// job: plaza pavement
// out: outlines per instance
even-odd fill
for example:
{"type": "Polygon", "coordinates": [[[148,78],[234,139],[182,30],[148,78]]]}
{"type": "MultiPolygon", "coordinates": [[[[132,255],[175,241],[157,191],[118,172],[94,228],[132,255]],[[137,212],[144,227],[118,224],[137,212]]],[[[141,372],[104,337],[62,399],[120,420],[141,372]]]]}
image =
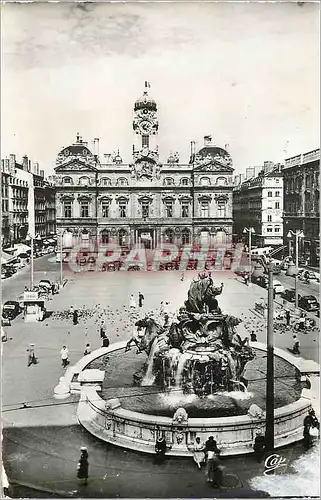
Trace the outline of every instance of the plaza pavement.
{"type": "MultiPolygon", "coordinates": [[[[114,497],[213,497],[213,489],[205,482],[204,471],[197,470],[192,460],[168,458],[162,466],[155,466],[152,457],[121,449],[96,440],[78,425],[76,417],[77,395],[63,401],[53,399],[53,389],[65,371],[61,368],[60,349],[65,344],[69,348],[71,365],[82,357],[85,344],[90,341],[92,350],[100,347],[99,324],[102,319],[106,322],[108,335],[112,343],[129,338],[133,327],[134,316],[129,318],[129,295],[134,292],[136,300],[140,290],[145,296],[144,311],[158,308],[161,300],[169,300],[171,309],[176,310],[186,298],[190,281],[195,272],[188,272],[183,282],[180,278],[182,273],[174,272],[142,273],[137,272],[69,274],[67,283],[59,295],[55,295],[48,305],[54,314],[42,323],[28,324],[18,317],[7,330],[9,339],[2,347],[2,361],[3,460],[9,479],[13,483],[65,496],[114,497]],[[89,451],[90,479],[88,486],[80,491],[76,478],[76,468],[80,446],[87,446],[89,451]],[[39,364],[27,367],[27,349],[30,342],[34,342],[39,364]],[[81,311],[80,322],[75,327],[65,313],[71,305],[81,311]]],[[[214,281],[225,285],[222,296],[218,296],[219,304],[223,311],[243,318],[248,327],[256,329],[259,341],[265,341],[265,327],[259,328],[260,319],[248,312],[263,294],[263,290],[255,286],[248,289],[230,272],[213,273],[214,281]]],[[[214,496],[259,496],[259,491],[251,492],[250,481],[253,477],[263,474],[263,464],[257,464],[252,457],[224,458],[225,486],[219,494],[216,490],[214,496]]],[[[282,450],[282,456],[286,456],[290,469],[292,461],[302,453],[302,446],[298,444],[282,450]]],[[[287,341],[284,335],[275,334],[276,345],[287,341]]]]}

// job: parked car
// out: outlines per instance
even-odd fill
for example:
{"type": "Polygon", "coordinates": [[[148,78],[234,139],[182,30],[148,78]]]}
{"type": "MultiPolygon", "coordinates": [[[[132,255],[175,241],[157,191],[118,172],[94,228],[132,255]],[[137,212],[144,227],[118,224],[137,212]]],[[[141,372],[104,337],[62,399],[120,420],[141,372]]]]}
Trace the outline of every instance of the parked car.
{"type": "Polygon", "coordinates": [[[293,289],[286,289],[280,294],[281,298],[288,301],[289,302],[295,302],[295,289],[291,288],[293,289]]]}
{"type": "Polygon", "coordinates": [[[43,288],[50,289],[51,289],[52,285],[51,281],[49,280],[44,279],[40,280],[40,281],[38,286],[43,288]]]}
{"type": "Polygon", "coordinates": [[[274,289],[276,294],[282,294],[280,293],[284,292],[284,287],[281,282],[280,282],[277,280],[273,280],[273,289],[274,289]]]}
{"type": "Polygon", "coordinates": [[[302,281],[309,280],[314,280],[318,282],[319,282],[319,278],[315,272],[314,271],[306,270],[301,270],[298,275],[298,279],[302,281]]]}
{"type": "Polygon", "coordinates": [[[16,301],[7,301],[3,304],[2,311],[2,316],[3,318],[7,318],[11,320],[15,318],[16,316],[20,314],[21,310],[18,302],[16,301]]]}
{"type": "Polygon", "coordinates": [[[262,275],[261,276],[253,277],[252,275],[252,282],[263,288],[267,288],[268,284],[268,278],[266,276],[262,275]]]}
{"type": "Polygon", "coordinates": [[[316,312],[320,310],[320,305],[315,296],[310,295],[308,296],[302,296],[299,298],[298,305],[300,308],[305,310],[309,312],[316,312]]]}

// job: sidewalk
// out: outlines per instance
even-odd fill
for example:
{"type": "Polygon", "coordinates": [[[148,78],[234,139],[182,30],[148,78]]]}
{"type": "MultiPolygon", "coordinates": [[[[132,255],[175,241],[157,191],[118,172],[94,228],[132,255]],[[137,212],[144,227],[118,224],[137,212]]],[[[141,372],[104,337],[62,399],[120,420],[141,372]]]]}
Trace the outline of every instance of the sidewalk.
{"type": "MultiPolygon", "coordinates": [[[[223,486],[220,490],[214,489],[206,482],[205,469],[199,471],[192,458],[188,459],[167,458],[162,465],[155,464],[152,456],[121,449],[97,440],[77,425],[69,426],[31,427],[9,429],[4,431],[4,464],[14,490],[19,492],[19,485],[64,497],[119,498],[214,497],[257,497],[268,496],[266,492],[256,490],[250,485],[253,478],[263,477],[264,463],[257,463],[253,456],[246,456],[223,458],[223,486]],[[87,487],[80,485],[76,477],[76,470],[81,446],[86,446],[89,453],[89,479],[87,487]]],[[[293,463],[304,451],[300,443],[277,451],[286,461],[286,466],[275,470],[274,476],[294,473],[293,463]]]]}

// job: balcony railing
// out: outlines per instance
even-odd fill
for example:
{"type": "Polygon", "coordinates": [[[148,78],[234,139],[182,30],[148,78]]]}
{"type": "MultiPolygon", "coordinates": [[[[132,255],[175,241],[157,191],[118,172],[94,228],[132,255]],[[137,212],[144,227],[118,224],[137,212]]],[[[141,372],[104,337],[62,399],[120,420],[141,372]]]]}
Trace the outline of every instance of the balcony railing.
{"type": "Polygon", "coordinates": [[[285,160],[285,167],[283,168],[288,168],[294,166],[306,164],[316,160],[320,160],[320,149],[315,149],[315,150],[299,155],[289,158],[285,160]]]}

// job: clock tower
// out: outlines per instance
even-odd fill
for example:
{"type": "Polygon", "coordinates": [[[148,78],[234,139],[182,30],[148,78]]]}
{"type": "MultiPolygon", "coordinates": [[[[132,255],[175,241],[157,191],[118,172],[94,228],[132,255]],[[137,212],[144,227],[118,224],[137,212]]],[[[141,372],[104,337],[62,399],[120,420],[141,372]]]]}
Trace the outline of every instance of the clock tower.
{"type": "Polygon", "coordinates": [[[145,89],[142,97],[137,100],[134,105],[133,130],[137,136],[138,140],[136,143],[137,150],[133,145],[133,159],[134,163],[133,168],[133,175],[137,178],[144,177],[152,179],[159,169],[159,159],[158,148],[156,144],[156,137],[158,133],[157,107],[156,103],[148,94],[148,90],[150,87],[150,83],[145,81],[145,89]]]}

